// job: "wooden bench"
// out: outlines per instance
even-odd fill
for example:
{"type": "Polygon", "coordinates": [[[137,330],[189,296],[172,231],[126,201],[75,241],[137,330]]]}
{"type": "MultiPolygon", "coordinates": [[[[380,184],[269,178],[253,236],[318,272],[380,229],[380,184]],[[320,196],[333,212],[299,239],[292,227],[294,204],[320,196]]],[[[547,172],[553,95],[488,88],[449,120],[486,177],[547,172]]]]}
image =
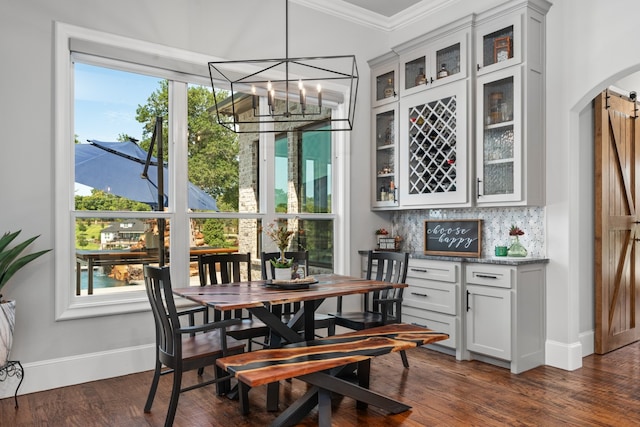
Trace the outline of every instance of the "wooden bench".
{"type": "Polygon", "coordinates": [[[330,392],[353,397],[357,400],[359,407],[365,407],[369,404],[385,409],[392,413],[400,413],[411,407],[368,390],[369,384],[370,360],[377,356],[435,342],[449,338],[448,334],[440,333],[415,325],[403,324],[392,324],[310,341],[292,344],[276,349],[265,349],[226,357],[217,360],[217,365],[235,376],[238,380],[241,410],[244,415],[249,413],[248,392],[250,388],[292,378],[297,378],[314,386],[307,394],[315,394],[315,397],[307,396],[300,404],[294,403],[276,419],[273,425],[290,425],[293,420],[299,420],[312,408],[319,404],[320,425],[330,425],[330,392]],[[358,386],[334,377],[343,368],[354,363],[358,365],[358,386]]]}

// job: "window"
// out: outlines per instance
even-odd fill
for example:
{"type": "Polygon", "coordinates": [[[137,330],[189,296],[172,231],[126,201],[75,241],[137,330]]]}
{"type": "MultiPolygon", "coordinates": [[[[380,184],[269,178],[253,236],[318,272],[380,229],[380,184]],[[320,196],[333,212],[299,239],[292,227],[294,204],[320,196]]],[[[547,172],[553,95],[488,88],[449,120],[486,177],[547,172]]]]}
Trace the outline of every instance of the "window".
{"type": "Polygon", "coordinates": [[[335,241],[337,223],[345,225],[333,204],[335,169],[331,163],[338,157],[332,148],[336,143],[334,133],[293,130],[275,139],[273,134],[235,134],[215,124],[208,110],[214,104],[208,79],[207,58],[193,53],[58,23],[56,29],[56,200],[56,258],[60,264],[56,270],[56,318],[63,319],[147,310],[148,302],[143,288],[142,266],[146,264],[170,263],[175,283],[197,282],[194,272],[194,248],[209,247],[252,253],[259,269],[258,257],[263,244],[259,231],[262,223],[284,215],[284,219],[295,220],[307,232],[298,239],[299,246],[308,248],[317,267],[332,272],[334,251],[345,243],[335,241]],[[93,166],[84,171],[76,161],[101,142],[104,156],[116,150],[143,150],[144,163],[149,163],[148,180],[130,176],[110,163],[106,170],[93,166]],[[106,176],[113,171],[126,187],[151,187],[150,196],[122,191],[106,176]],[[268,178],[267,171],[280,170],[281,163],[287,173],[283,178],[268,178]],[[99,103],[108,106],[107,111],[94,108],[99,103]],[[278,197],[261,198],[260,194],[274,195],[278,197]],[[161,153],[163,161],[155,161],[161,153]]]}

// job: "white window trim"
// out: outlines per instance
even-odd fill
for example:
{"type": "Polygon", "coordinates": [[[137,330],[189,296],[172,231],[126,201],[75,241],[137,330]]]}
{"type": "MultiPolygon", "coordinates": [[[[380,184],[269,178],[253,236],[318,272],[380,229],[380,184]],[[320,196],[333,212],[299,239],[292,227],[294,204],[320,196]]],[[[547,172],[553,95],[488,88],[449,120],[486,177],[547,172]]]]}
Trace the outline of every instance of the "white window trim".
{"type": "MultiPolygon", "coordinates": [[[[169,73],[177,63],[183,73],[195,70],[191,75],[206,82],[202,70],[208,62],[222,59],[63,23],[56,21],[54,32],[54,125],[55,195],[54,199],[56,243],[54,249],[56,262],[55,277],[55,320],[64,320],[145,311],[149,310],[148,300],[144,291],[133,291],[103,295],[93,295],[89,298],[75,296],[75,278],[74,273],[75,251],[70,238],[73,224],[69,215],[74,207],[73,189],[70,185],[74,169],[72,160],[73,156],[70,143],[73,139],[73,70],[71,58],[72,45],[84,47],[84,53],[111,55],[116,59],[153,67],[164,68],[169,73]]],[[[334,201],[333,212],[335,224],[335,247],[334,270],[339,273],[349,269],[348,256],[350,252],[348,215],[349,205],[349,154],[350,132],[331,132],[335,159],[333,194],[337,196],[334,201]]],[[[173,241],[171,259],[175,261],[171,276],[178,277],[188,277],[188,237],[183,239],[179,233],[173,241]]],[[[152,212],[118,213],[118,217],[156,217],[160,216],[179,221],[190,215],[170,209],[170,213],[152,212]]],[[[186,140],[180,136],[187,130],[178,128],[176,123],[172,123],[169,137],[171,153],[180,155],[175,145],[186,140]]],[[[222,214],[218,217],[246,217],[246,214],[222,214]]],[[[178,166],[173,173],[186,176],[186,171],[178,166]]],[[[342,103],[334,113],[341,114],[344,107],[342,103]]],[[[251,213],[251,217],[263,217],[268,215],[251,213]]],[[[175,177],[169,181],[175,191],[175,177]]],[[[187,106],[178,106],[182,111],[187,106]]],[[[185,88],[172,88],[181,91],[185,88]]]]}

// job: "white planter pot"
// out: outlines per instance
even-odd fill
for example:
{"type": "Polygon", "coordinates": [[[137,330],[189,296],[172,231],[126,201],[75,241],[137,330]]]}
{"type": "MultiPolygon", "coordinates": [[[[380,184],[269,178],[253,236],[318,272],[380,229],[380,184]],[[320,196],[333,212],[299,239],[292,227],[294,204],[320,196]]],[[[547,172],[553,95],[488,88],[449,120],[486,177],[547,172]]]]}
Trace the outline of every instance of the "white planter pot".
{"type": "Polygon", "coordinates": [[[275,268],[274,271],[275,271],[275,275],[274,279],[277,280],[291,280],[291,268],[275,268]]]}
{"type": "Polygon", "coordinates": [[[0,304],[0,367],[4,367],[9,359],[12,346],[15,323],[15,309],[16,305],[15,301],[9,301],[0,304]]]}

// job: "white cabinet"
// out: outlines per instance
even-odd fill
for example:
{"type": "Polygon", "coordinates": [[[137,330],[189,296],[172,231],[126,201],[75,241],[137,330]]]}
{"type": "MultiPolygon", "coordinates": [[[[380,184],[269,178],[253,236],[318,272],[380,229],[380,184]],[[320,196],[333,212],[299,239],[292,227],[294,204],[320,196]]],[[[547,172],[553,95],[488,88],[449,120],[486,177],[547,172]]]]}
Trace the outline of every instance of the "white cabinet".
{"type": "Polygon", "coordinates": [[[519,373],[540,365],[544,364],[545,326],[545,269],[542,263],[527,264],[515,266],[473,263],[465,265],[464,285],[465,293],[465,359],[476,359],[507,367],[514,373],[519,373]]]}
{"type": "Polygon", "coordinates": [[[422,42],[419,47],[407,51],[407,47],[395,47],[396,51],[403,52],[400,56],[400,90],[401,96],[411,95],[420,91],[445,84],[457,80],[466,78],[468,74],[467,53],[467,44],[471,32],[467,29],[461,30],[450,36],[422,42]]]}
{"type": "Polygon", "coordinates": [[[396,53],[389,53],[368,62],[371,68],[371,87],[372,107],[377,107],[398,101],[399,97],[398,82],[398,62],[396,53]]]}
{"type": "Polygon", "coordinates": [[[461,80],[423,92],[403,97],[400,102],[400,123],[399,162],[401,166],[399,173],[399,192],[400,204],[405,207],[470,205],[470,198],[468,189],[469,141],[467,130],[467,105],[468,93],[466,80],[461,80]]]}
{"type": "Polygon", "coordinates": [[[475,48],[476,67],[477,75],[480,75],[518,64],[522,61],[524,44],[522,35],[521,24],[523,15],[522,8],[514,13],[509,12],[501,13],[496,13],[490,10],[490,15],[480,18],[476,27],[475,48]]]}
{"type": "Polygon", "coordinates": [[[476,191],[478,204],[518,202],[522,200],[522,181],[523,157],[521,131],[521,115],[522,109],[520,68],[514,67],[501,70],[478,78],[477,89],[478,110],[476,143],[477,151],[477,187],[476,191]]]}
{"type": "Polygon", "coordinates": [[[407,279],[408,287],[404,290],[403,297],[402,318],[404,323],[411,323],[449,334],[450,338],[427,347],[455,354],[459,359],[461,354],[460,329],[460,303],[461,263],[419,259],[411,258],[409,262],[407,279]]]}
{"type": "Polygon", "coordinates": [[[544,186],[544,155],[545,31],[544,16],[551,5],[544,0],[512,1],[478,16],[475,31],[476,86],[475,107],[476,135],[476,205],[481,206],[541,206],[545,204],[544,186]]]}
{"type": "Polygon", "coordinates": [[[372,152],[375,178],[375,182],[372,189],[374,193],[371,198],[372,202],[372,208],[386,208],[398,206],[398,200],[396,188],[398,181],[398,149],[397,145],[398,125],[398,103],[391,103],[374,109],[372,116],[372,134],[374,138],[374,142],[371,152],[372,152]]]}
{"type": "Polygon", "coordinates": [[[547,0],[512,0],[484,12],[466,17],[394,47],[391,52],[370,61],[372,86],[372,109],[391,103],[400,103],[399,122],[396,145],[400,152],[396,166],[398,200],[391,204],[381,204],[378,195],[380,187],[376,182],[371,204],[373,209],[402,209],[480,206],[544,206],[545,128],[545,16],[551,5],[547,0]],[[441,101],[455,98],[455,110],[447,106],[441,101]],[[456,145],[455,160],[449,149],[453,137],[456,145]],[[444,112],[440,117],[431,111],[432,106],[444,112]],[[443,136],[445,141],[432,143],[443,136]]]}

